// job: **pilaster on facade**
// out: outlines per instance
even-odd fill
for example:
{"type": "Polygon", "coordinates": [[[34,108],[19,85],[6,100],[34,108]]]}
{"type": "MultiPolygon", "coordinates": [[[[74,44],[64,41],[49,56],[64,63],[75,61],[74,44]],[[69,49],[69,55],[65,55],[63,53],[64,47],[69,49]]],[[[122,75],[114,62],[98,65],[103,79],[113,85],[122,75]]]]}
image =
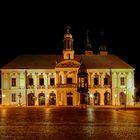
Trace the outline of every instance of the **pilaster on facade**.
{"type": "Polygon", "coordinates": [[[100,72],[100,84],[102,89],[104,86],[104,81],[105,73],[104,72],[100,72]]]}
{"type": "Polygon", "coordinates": [[[66,84],[66,80],[67,76],[66,77],[67,71],[64,71],[63,74],[62,83],[65,84],[66,84]]]}
{"type": "Polygon", "coordinates": [[[55,76],[55,81],[56,85],[59,84],[59,71],[56,71],[55,76]]]}

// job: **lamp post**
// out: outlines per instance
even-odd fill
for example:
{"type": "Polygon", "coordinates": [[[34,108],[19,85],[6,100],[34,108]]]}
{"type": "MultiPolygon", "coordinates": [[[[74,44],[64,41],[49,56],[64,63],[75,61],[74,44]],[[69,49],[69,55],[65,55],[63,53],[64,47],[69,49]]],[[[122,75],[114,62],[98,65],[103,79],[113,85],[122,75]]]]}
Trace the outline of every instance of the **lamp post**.
{"type": "Polygon", "coordinates": [[[116,107],[117,103],[117,94],[114,95],[115,99],[115,108],[117,111],[116,107]]]}
{"type": "Polygon", "coordinates": [[[87,103],[87,99],[86,95],[87,97],[88,87],[88,75],[86,67],[82,64],[84,63],[81,63],[79,70],[78,68],[77,81],[77,92],[79,92],[80,96],[80,104],[81,108],[84,108],[84,105],[86,108],[87,103]]]}
{"type": "Polygon", "coordinates": [[[18,96],[19,98],[19,100],[18,105],[21,106],[21,96],[22,98],[21,91],[18,96]]]}
{"type": "Polygon", "coordinates": [[[127,99],[127,95],[126,90],[124,90],[125,98],[125,109],[126,111],[127,99]]]}

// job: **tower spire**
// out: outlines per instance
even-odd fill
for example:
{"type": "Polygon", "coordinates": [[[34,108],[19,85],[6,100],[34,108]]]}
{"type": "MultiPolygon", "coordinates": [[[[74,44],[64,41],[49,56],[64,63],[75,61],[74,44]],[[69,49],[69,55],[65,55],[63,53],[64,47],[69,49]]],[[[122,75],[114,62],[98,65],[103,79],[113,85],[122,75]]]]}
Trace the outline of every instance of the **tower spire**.
{"type": "Polygon", "coordinates": [[[85,55],[92,55],[93,54],[92,47],[89,41],[89,30],[87,28],[86,34],[86,38],[85,51],[85,55]]]}
{"type": "Polygon", "coordinates": [[[74,40],[71,33],[70,32],[71,27],[70,26],[66,26],[66,33],[64,35],[63,44],[64,42],[63,56],[64,59],[73,59],[74,57],[73,43],[73,39],[74,40]]]}
{"type": "Polygon", "coordinates": [[[100,36],[100,40],[99,49],[99,53],[102,55],[107,55],[108,53],[105,41],[104,36],[104,31],[101,31],[100,36]]]}

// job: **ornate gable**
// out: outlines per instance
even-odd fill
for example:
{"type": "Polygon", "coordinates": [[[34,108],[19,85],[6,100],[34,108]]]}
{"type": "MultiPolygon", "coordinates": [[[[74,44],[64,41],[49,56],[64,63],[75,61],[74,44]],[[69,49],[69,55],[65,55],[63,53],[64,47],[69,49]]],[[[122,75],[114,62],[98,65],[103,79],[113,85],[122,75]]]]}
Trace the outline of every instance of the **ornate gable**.
{"type": "Polygon", "coordinates": [[[68,68],[77,67],[77,69],[80,65],[80,63],[74,60],[66,60],[62,61],[56,65],[56,68],[68,68]]]}

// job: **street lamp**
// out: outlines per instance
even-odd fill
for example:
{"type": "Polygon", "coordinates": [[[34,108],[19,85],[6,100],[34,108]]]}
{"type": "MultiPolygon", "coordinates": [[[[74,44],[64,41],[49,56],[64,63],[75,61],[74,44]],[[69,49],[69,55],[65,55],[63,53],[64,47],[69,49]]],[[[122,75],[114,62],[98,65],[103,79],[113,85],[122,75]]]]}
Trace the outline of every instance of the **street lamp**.
{"type": "Polygon", "coordinates": [[[117,101],[117,94],[114,95],[115,99],[115,109],[117,110],[119,109],[116,109],[117,101]]]}
{"type": "Polygon", "coordinates": [[[19,99],[19,101],[18,105],[21,106],[21,96],[22,98],[21,91],[18,95],[19,99]]]}
{"type": "Polygon", "coordinates": [[[127,95],[126,90],[124,90],[125,98],[125,109],[126,111],[127,99],[127,95]]]}
{"type": "Polygon", "coordinates": [[[86,67],[82,64],[84,63],[81,63],[79,70],[78,68],[77,81],[77,92],[81,93],[80,94],[80,104],[81,108],[84,108],[84,104],[86,107],[87,102],[87,98],[86,95],[87,97],[88,87],[88,75],[86,67]]]}

